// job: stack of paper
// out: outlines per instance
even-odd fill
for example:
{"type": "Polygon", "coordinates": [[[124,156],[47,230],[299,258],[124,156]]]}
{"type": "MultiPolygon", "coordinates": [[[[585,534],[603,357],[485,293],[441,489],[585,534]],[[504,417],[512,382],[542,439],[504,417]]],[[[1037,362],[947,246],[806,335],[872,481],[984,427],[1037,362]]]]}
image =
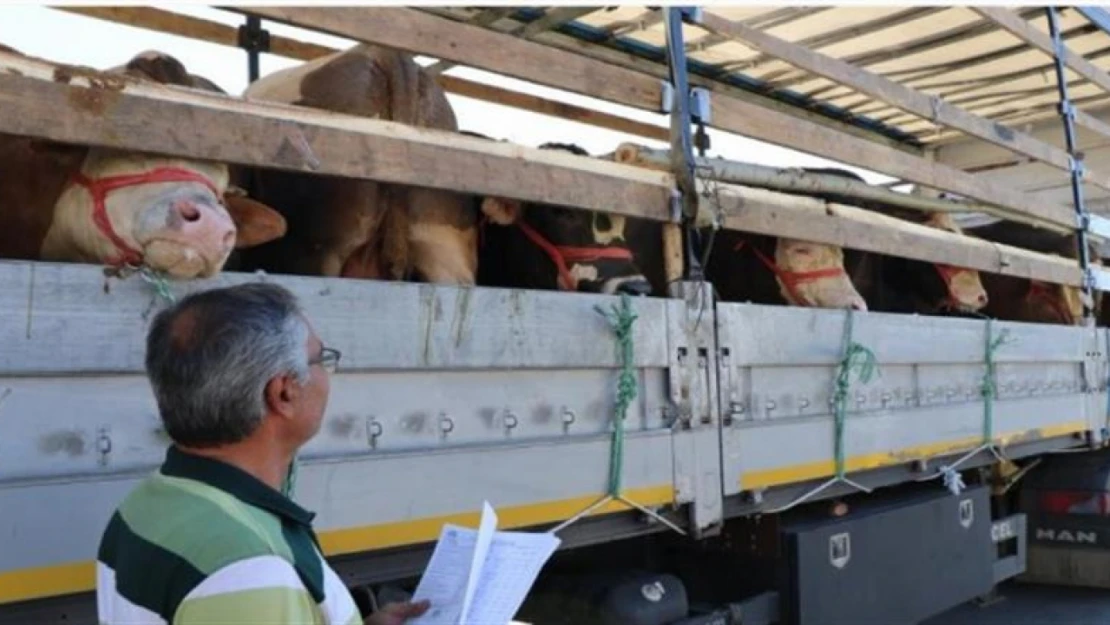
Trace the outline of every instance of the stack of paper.
{"type": "Polygon", "coordinates": [[[545,563],[561,542],[554,534],[496,531],[497,517],[488,501],[484,506],[478,531],[454,525],[445,525],[427,568],[413,596],[414,601],[428,599],[432,605],[420,618],[410,620],[411,625],[508,625],[519,609],[545,563]]]}

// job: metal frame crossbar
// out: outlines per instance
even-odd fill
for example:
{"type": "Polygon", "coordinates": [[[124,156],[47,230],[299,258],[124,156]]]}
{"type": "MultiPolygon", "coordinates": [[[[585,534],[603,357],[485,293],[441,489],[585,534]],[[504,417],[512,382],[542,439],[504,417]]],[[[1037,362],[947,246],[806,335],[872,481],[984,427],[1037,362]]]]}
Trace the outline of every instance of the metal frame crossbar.
{"type": "Polygon", "coordinates": [[[1102,231],[1110,220],[1089,214],[1084,203],[1083,184],[1084,167],[1082,158],[1078,154],[1075,128],[1076,110],[1069,98],[1065,63],[1066,49],[1061,33],[1056,8],[1049,5],[1045,10],[1053,46],[1053,53],[1059,99],[1058,105],[1063,124],[1067,151],[1070,158],[1069,174],[1072,188],[1072,195],[1077,221],[1076,235],[1077,255],[1084,276],[1083,287],[1084,318],[1089,325],[1094,323],[1095,290],[1110,290],[1110,282],[1091,266],[1088,233],[1102,231]]]}

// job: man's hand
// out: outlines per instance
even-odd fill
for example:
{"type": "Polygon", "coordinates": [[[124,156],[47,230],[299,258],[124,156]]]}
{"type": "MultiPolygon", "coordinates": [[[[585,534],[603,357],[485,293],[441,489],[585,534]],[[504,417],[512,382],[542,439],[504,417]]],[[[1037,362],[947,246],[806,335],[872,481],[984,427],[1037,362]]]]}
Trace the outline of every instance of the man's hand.
{"type": "Polygon", "coordinates": [[[418,617],[425,613],[430,606],[430,601],[425,600],[418,602],[411,602],[391,603],[384,606],[365,620],[365,625],[404,625],[408,619],[418,617]]]}

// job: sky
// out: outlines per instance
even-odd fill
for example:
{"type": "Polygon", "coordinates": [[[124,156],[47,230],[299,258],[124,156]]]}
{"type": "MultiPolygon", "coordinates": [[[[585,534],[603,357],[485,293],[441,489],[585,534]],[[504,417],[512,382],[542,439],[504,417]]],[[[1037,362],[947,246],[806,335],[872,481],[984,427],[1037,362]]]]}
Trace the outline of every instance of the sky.
{"type": "MultiPolygon", "coordinates": [[[[124,63],[138,53],[153,48],[176,56],[190,72],[209,78],[232,95],[242,93],[248,82],[246,53],[240,49],[117,24],[31,4],[0,4],[0,42],[21,52],[56,62],[84,65],[104,69],[124,63]]],[[[450,94],[448,96],[461,128],[530,147],[552,141],[576,143],[594,155],[610,153],[623,141],[663,148],[668,146],[649,139],[450,94]]],[[[712,146],[708,155],[778,167],[839,166],[856,172],[872,183],[892,181],[888,176],[788,149],[710,129],[712,146]]],[[[446,74],[586,107],[661,126],[668,126],[667,117],[462,66],[448,70],[446,74]]],[[[338,48],[352,47],[354,41],[265,21],[263,25],[270,33],[338,48]]],[[[243,23],[241,16],[196,4],[151,5],[153,7],[236,26],[243,23]]],[[[262,75],[301,63],[293,59],[263,53],[259,64],[262,75]]],[[[418,56],[417,61],[425,66],[435,60],[418,56]]]]}

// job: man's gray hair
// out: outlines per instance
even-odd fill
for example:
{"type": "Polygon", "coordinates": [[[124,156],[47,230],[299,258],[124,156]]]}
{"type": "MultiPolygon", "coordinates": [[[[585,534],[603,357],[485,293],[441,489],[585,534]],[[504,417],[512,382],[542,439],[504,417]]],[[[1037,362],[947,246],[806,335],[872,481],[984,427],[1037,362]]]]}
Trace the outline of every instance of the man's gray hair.
{"type": "Polygon", "coordinates": [[[308,357],[305,348],[309,330],[296,298],[282,286],[260,283],[213,289],[192,294],[156,316],[148,332],[145,365],[167,433],[176,443],[189,447],[211,447],[242,441],[258,427],[265,413],[264,387],[275,376],[292,375],[300,383],[306,382],[309,375],[308,357]]]}

